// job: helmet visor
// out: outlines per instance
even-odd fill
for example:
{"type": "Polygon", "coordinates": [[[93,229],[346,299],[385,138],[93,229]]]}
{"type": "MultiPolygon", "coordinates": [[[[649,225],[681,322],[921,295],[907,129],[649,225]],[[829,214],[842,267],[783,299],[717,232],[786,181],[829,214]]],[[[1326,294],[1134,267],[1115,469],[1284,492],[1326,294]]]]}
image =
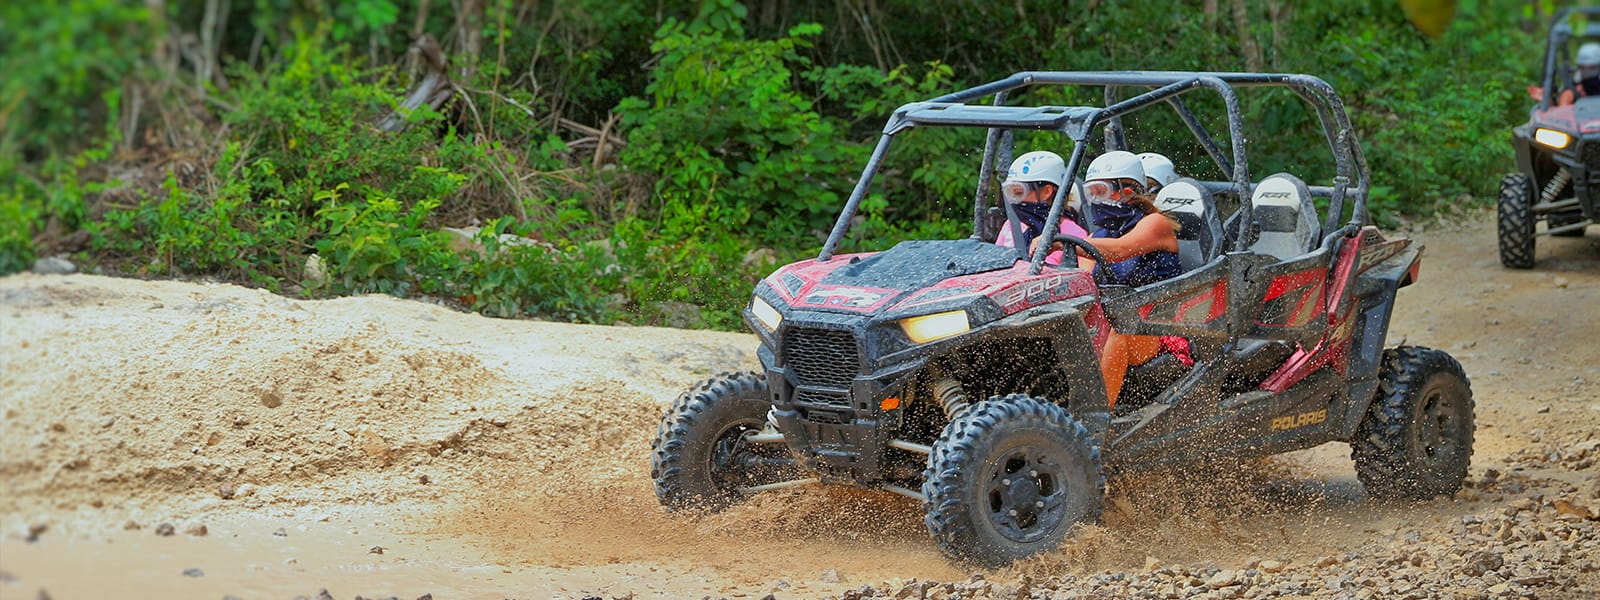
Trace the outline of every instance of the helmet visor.
{"type": "Polygon", "coordinates": [[[1002,194],[1006,201],[1010,203],[1017,203],[1023,201],[1029,194],[1038,189],[1040,184],[1037,182],[1030,182],[1012,181],[1008,180],[1001,183],[1001,188],[1002,194]]]}
{"type": "Polygon", "coordinates": [[[1142,191],[1138,183],[1127,180],[1098,179],[1085,182],[1084,187],[1085,198],[1091,202],[1106,204],[1114,204],[1119,203],[1135,193],[1142,191]]]}

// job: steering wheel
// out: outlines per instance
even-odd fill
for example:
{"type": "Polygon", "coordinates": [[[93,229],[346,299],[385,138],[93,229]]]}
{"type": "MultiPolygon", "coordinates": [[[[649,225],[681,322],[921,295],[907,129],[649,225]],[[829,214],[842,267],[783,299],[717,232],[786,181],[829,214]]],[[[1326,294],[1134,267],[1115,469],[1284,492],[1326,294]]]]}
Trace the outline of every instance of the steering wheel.
{"type": "MultiPolygon", "coordinates": [[[[1058,242],[1083,249],[1096,263],[1091,274],[1095,282],[1098,286],[1114,285],[1106,269],[1106,261],[1102,253],[1091,244],[1082,238],[1064,234],[1057,234],[1051,240],[1052,244],[1058,242]]],[[[1068,253],[1068,256],[1075,257],[1076,253],[1068,253]]]]}

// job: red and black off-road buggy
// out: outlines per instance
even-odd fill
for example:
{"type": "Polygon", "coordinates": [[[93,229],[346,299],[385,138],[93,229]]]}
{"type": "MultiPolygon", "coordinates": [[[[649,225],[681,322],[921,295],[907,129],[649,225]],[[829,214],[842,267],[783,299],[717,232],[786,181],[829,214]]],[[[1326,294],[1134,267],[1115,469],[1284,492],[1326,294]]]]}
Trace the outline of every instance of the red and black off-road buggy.
{"type": "Polygon", "coordinates": [[[1587,25],[1587,19],[1600,15],[1600,7],[1582,7],[1558,11],[1550,26],[1541,85],[1530,88],[1530,94],[1537,102],[1530,112],[1529,122],[1513,128],[1513,142],[1519,171],[1501,178],[1498,200],[1498,232],[1500,260],[1505,267],[1531,268],[1535,261],[1535,240],[1538,235],[1583,236],[1587,227],[1600,221],[1600,96],[1582,96],[1576,93],[1573,64],[1569,60],[1579,43],[1600,41],[1600,25],[1587,25]],[[1581,15],[1586,21],[1580,36],[1573,31],[1573,16],[1581,15]],[[1544,232],[1536,229],[1540,219],[1547,223],[1544,232]]]}
{"type": "MultiPolygon", "coordinates": [[[[759,283],[744,317],[757,335],[763,372],[721,374],[680,395],[660,422],[651,467],[658,498],[668,508],[721,507],[759,491],[819,482],[884,489],[923,501],[927,526],[947,555],[984,565],[999,565],[1058,546],[1073,525],[1100,515],[1106,474],[1182,465],[1212,458],[1274,454],[1336,441],[1350,442],[1359,478],[1373,497],[1425,498],[1457,491],[1467,471],[1473,443],[1473,405],[1467,379],[1457,361],[1441,351],[1411,346],[1383,349],[1397,289],[1415,281],[1422,248],[1372,228],[1365,203],[1372,183],[1349,119],[1332,87],[1314,76],[1283,74],[1153,72],[1028,72],[896,110],[817,259],[783,266],[759,283]],[[1104,150],[1125,149],[1122,117],[1158,105],[1170,106],[1225,178],[1219,181],[1180,180],[1164,188],[1157,202],[1181,220],[1182,275],[1140,288],[1110,285],[1096,272],[1046,265],[1047,243],[1031,254],[993,244],[992,186],[1009,162],[1016,136],[1049,137],[1069,153],[1070,190],[1087,162],[1092,132],[1104,129],[1104,150]],[[834,254],[893,141],[920,128],[987,129],[969,239],[901,242],[882,252],[834,254]],[[1290,90],[1317,114],[1337,174],[1325,185],[1310,185],[1284,172],[1253,182],[1247,169],[1245,131],[1235,87],[1266,86],[1290,90]],[[1182,336],[1191,342],[1192,366],[1166,354],[1130,373],[1120,400],[1109,402],[1096,359],[1112,327],[1126,334],[1182,336]],[[1019,88],[1046,85],[1103,87],[1107,106],[1012,106],[1007,99],[1019,88]],[[1218,94],[1207,101],[1226,110],[1227,153],[1182,98],[1196,90],[1218,94]],[[1224,223],[1217,206],[1237,206],[1224,223]],[[1326,216],[1319,219],[1315,199],[1326,200],[1326,216]],[[1119,89],[1141,90],[1119,101],[1119,89]]],[[[1058,192],[1046,223],[1058,222],[1068,194],[1058,192]]],[[[1058,235],[1055,240],[1097,254],[1084,240],[1058,235]]]]}

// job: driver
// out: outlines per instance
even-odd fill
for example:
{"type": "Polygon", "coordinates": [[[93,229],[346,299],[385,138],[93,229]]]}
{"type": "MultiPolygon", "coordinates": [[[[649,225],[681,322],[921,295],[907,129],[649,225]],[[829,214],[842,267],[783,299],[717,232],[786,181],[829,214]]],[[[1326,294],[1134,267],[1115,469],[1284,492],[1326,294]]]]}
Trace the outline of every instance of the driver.
{"type": "MultiPolygon", "coordinates": [[[[1065,182],[1067,173],[1064,161],[1058,154],[1047,151],[1035,151],[1021,155],[1013,161],[1001,186],[1002,194],[1020,223],[1006,219],[994,243],[1003,247],[1016,247],[1014,230],[1020,235],[1025,248],[1034,249],[1033,243],[1045,229],[1044,225],[1056,193],[1065,182]]],[[[1077,222],[1081,218],[1071,206],[1064,206],[1058,233],[1087,239],[1088,233],[1077,222]]],[[[1065,253],[1058,250],[1050,253],[1046,258],[1046,264],[1059,265],[1065,253]]]]}
{"type": "MultiPolygon", "coordinates": [[[[1110,263],[1105,266],[1114,283],[1136,286],[1157,282],[1180,274],[1182,270],[1178,257],[1177,224],[1157,209],[1147,192],[1145,171],[1140,157],[1125,151],[1112,151],[1097,157],[1088,167],[1084,192],[1092,207],[1094,233],[1088,240],[1110,263]]],[[[1168,340],[1155,336],[1131,336],[1112,331],[1101,353],[1100,362],[1109,402],[1114,406],[1120,394],[1128,367],[1143,364],[1156,357],[1164,347],[1174,348],[1182,338],[1168,340]]],[[[1080,268],[1093,269],[1094,260],[1080,257],[1080,268]]],[[[1183,342],[1180,357],[1187,355],[1187,343],[1183,342]]]]}
{"type": "Polygon", "coordinates": [[[1600,43],[1588,42],[1580,46],[1575,60],[1578,70],[1574,77],[1573,88],[1562,90],[1558,105],[1571,104],[1577,98],[1600,96],[1600,43]]]}

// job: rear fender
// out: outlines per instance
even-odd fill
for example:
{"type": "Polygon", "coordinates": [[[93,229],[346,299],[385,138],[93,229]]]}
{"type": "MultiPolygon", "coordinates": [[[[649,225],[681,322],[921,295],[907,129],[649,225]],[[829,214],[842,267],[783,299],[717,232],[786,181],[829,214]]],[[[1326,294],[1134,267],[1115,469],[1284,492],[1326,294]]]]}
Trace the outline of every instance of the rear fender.
{"type": "Polygon", "coordinates": [[[1381,361],[1398,289],[1414,282],[1418,278],[1423,248],[1406,240],[1397,240],[1364,248],[1360,270],[1356,284],[1358,311],[1354,324],[1356,337],[1348,365],[1348,378],[1350,382],[1350,402],[1343,417],[1341,438],[1347,440],[1353,437],[1377,389],[1381,361]]]}

